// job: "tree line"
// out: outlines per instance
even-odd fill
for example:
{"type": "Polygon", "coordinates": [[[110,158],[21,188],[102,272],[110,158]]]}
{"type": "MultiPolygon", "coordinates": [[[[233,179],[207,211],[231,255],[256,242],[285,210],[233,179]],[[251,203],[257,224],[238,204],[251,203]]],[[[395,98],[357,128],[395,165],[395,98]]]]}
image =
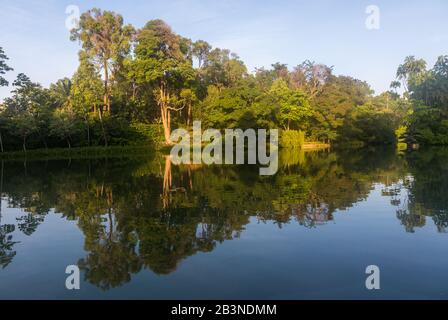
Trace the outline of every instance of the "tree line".
{"type": "MultiPolygon", "coordinates": [[[[204,40],[193,41],[177,34],[163,20],[151,20],[139,29],[124,23],[122,15],[94,8],[82,14],[77,28],[71,30],[70,39],[80,43],[79,65],[73,77],[61,79],[45,88],[20,72],[12,85],[11,97],[5,99],[0,110],[0,147],[2,152],[21,149],[57,147],[127,145],[153,143],[171,143],[170,134],[173,128],[190,126],[193,120],[201,120],[208,128],[280,128],[283,145],[300,145],[305,140],[345,145],[390,144],[402,139],[409,143],[448,144],[447,84],[448,80],[448,56],[441,56],[432,70],[427,70],[425,61],[408,56],[400,67],[389,91],[376,95],[366,82],[347,76],[333,74],[333,67],[307,60],[292,68],[280,63],[250,72],[239,56],[226,49],[214,48],[204,40]],[[396,92],[401,85],[404,92],[403,96],[396,92]]],[[[0,46],[0,86],[10,85],[2,75],[12,70],[8,63],[8,58],[0,46]]]]}

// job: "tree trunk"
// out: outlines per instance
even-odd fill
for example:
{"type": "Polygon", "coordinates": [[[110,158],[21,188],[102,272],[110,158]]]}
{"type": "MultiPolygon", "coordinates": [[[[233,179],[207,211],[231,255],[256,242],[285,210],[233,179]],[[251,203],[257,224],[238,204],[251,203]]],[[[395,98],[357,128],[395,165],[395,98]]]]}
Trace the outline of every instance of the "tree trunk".
{"type": "Polygon", "coordinates": [[[26,148],[26,138],[24,135],[23,140],[23,151],[26,152],[27,151],[26,148]]]}
{"type": "Polygon", "coordinates": [[[167,144],[171,144],[170,135],[171,135],[170,124],[170,111],[163,107],[161,108],[162,116],[162,121],[164,132],[165,143],[167,144]]]}
{"type": "Polygon", "coordinates": [[[191,120],[190,122],[191,118],[191,103],[188,104],[187,117],[187,127],[189,127],[191,120]]]}
{"type": "Polygon", "coordinates": [[[165,168],[163,184],[163,190],[162,194],[163,208],[165,209],[167,208],[169,204],[170,192],[172,185],[171,161],[171,160],[170,156],[166,156],[165,159],[165,168]]]}
{"type": "Polygon", "coordinates": [[[0,146],[2,154],[4,151],[2,137],[1,131],[0,133],[0,146]]]}
{"type": "Polygon", "coordinates": [[[39,137],[41,140],[43,144],[45,149],[47,150],[48,148],[48,146],[46,142],[45,138],[42,134],[40,130],[38,130],[38,133],[39,137]]]}
{"type": "Polygon", "coordinates": [[[5,161],[1,160],[1,170],[0,187],[0,224],[1,226],[2,210],[1,206],[1,202],[3,195],[3,185],[4,167],[4,162],[5,161]]]}
{"type": "Polygon", "coordinates": [[[90,146],[90,128],[88,120],[86,122],[87,128],[87,132],[88,146],[90,146]]]}
{"type": "Polygon", "coordinates": [[[108,146],[107,138],[106,135],[104,126],[102,116],[102,114],[100,110],[98,110],[101,126],[104,142],[106,147],[108,146]]]}
{"type": "Polygon", "coordinates": [[[107,61],[104,61],[105,78],[104,87],[104,109],[102,110],[106,110],[109,112],[110,105],[109,102],[109,93],[108,86],[109,78],[108,69],[108,65],[107,61]]]}
{"type": "Polygon", "coordinates": [[[192,176],[191,169],[192,168],[188,167],[188,172],[187,170],[188,174],[189,183],[190,191],[194,190],[193,189],[193,181],[192,176]]]}
{"type": "Polygon", "coordinates": [[[68,137],[66,140],[68,144],[69,149],[71,149],[70,139],[68,137]]]}
{"type": "Polygon", "coordinates": [[[168,108],[168,100],[169,98],[165,88],[163,84],[160,87],[160,94],[159,103],[161,112],[162,124],[163,124],[165,143],[167,144],[171,144],[170,136],[171,134],[171,130],[170,126],[171,122],[170,111],[168,108]]]}
{"type": "Polygon", "coordinates": [[[171,114],[170,110],[167,109],[167,130],[166,134],[168,138],[168,143],[172,144],[171,143],[170,137],[171,135],[171,114]]]}

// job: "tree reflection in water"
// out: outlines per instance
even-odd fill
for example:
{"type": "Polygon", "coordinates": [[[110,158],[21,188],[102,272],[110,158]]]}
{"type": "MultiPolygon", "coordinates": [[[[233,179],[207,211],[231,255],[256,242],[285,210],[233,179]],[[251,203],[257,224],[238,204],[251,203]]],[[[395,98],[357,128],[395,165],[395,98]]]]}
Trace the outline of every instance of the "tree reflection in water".
{"type": "Polygon", "coordinates": [[[446,229],[448,221],[446,191],[448,187],[447,163],[448,153],[445,149],[428,150],[406,155],[397,155],[393,149],[350,152],[318,152],[282,151],[279,172],[274,176],[258,176],[258,168],[251,166],[172,166],[169,157],[157,153],[153,159],[137,158],[126,159],[121,158],[35,162],[22,163],[2,162],[1,193],[5,202],[9,207],[21,208],[23,213],[14,224],[3,224],[0,228],[0,265],[5,268],[16,255],[13,237],[18,231],[30,237],[45,220],[45,216],[52,210],[69,220],[74,220],[84,235],[84,248],[89,253],[78,261],[87,281],[105,290],[122,285],[130,281],[132,275],[144,269],[149,269],[158,274],[168,274],[175,271],[180,261],[198,252],[210,252],[222,241],[238,238],[252,217],[262,221],[273,221],[280,227],[294,220],[306,228],[313,228],[332,220],[336,211],[346,209],[367,198],[375,186],[381,185],[383,197],[390,197],[390,204],[396,207],[396,216],[407,232],[413,232],[431,217],[440,233],[446,229]]]}

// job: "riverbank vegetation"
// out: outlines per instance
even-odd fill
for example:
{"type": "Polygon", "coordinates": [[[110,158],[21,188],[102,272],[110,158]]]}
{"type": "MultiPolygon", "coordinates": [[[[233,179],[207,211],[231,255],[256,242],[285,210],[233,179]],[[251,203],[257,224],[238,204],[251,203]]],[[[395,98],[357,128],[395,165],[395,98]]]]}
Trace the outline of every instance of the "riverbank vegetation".
{"type": "MultiPolygon", "coordinates": [[[[0,152],[44,148],[59,148],[63,147],[157,145],[170,144],[170,134],[173,128],[191,127],[193,119],[203,121],[203,128],[280,128],[282,146],[303,146],[305,142],[333,144],[345,146],[359,146],[375,144],[394,144],[398,138],[409,143],[430,144],[448,144],[448,56],[441,56],[434,67],[428,71],[424,61],[409,56],[400,67],[389,91],[376,95],[366,82],[347,76],[334,74],[333,67],[307,60],[292,68],[277,62],[268,69],[260,68],[251,73],[239,56],[226,49],[214,48],[203,40],[194,41],[177,34],[162,20],[151,20],[139,29],[125,23],[122,16],[114,12],[92,9],[81,15],[78,29],[72,29],[70,39],[80,44],[78,69],[71,77],[58,80],[46,89],[21,72],[11,84],[11,95],[0,105],[0,152]],[[404,95],[396,93],[401,85],[404,95]]],[[[0,86],[10,85],[2,75],[12,70],[13,64],[0,47],[0,86]]]]}

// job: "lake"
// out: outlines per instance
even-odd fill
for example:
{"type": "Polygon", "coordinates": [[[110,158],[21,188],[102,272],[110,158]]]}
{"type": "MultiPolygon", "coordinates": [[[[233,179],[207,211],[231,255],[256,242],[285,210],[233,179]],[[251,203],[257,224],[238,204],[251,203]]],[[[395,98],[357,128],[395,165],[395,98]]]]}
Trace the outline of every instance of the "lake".
{"type": "Polygon", "coordinates": [[[448,149],[436,148],[401,154],[392,148],[350,151],[313,151],[281,150],[278,174],[271,176],[260,176],[257,166],[237,166],[173,165],[165,155],[156,153],[152,156],[1,162],[0,263],[0,299],[350,299],[448,299],[448,149]],[[366,290],[366,268],[375,264],[380,270],[381,290],[366,290]],[[67,290],[65,284],[68,265],[78,265],[80,272],[80,290],[67,290]]]}

